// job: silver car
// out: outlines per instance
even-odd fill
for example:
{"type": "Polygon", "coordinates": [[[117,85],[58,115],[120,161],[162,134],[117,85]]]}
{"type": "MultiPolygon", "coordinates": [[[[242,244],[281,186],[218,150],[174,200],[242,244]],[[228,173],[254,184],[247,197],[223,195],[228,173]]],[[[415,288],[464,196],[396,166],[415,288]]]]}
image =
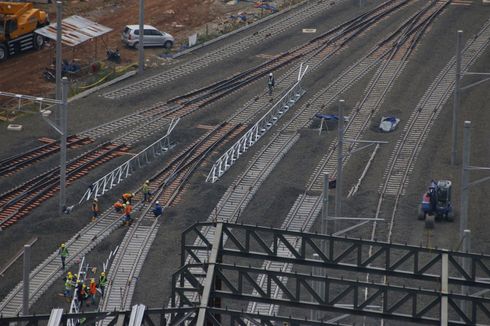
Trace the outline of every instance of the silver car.
{"type": "MultiPolygon", "coordinates": [[[[173,36],[167,33],[160,31],[154,27],[149,25],[144,25],[144,34],[143,38],[145,47],[150,46],[162,46],[168,49],[172,47],[175,40],[173,36]]],[[[124,30],[122,34],[122,41],[128,46],[132,47],[137,48],[139,43],[139,25],[127,25],[124,30]]]]}

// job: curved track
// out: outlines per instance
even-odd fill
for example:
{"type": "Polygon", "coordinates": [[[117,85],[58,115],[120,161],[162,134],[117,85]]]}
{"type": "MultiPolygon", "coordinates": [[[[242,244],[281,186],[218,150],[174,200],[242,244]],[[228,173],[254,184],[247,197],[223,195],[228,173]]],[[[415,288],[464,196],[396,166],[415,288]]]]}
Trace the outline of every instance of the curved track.
{"type": "MultiPolygon", "coordinates": [[[[155,218],[151,210],[152,205],[146,205],[136,222],[132,224],[120,246],[108,273],[110,281],[103,300],[100,304],[100,309],[106,311],[117,309],[129,309],[135,286],[135,281],[138,277],[148,252],[152,244],[160,225],[160,218],[155,218]]],[[[160,189],[155,189],[155,195],[153,201],[159,201],[164,208],[172,205],[187,183],[189,178],[211,151],[231,138],[241,131],[241,126],[224,123],[208,133],[185,151],[166,168],[153,178],[156,183],[161,185],[160,189]]],[[[107,325],[110,321],[105,319],[100,325],[107,325]]]]}

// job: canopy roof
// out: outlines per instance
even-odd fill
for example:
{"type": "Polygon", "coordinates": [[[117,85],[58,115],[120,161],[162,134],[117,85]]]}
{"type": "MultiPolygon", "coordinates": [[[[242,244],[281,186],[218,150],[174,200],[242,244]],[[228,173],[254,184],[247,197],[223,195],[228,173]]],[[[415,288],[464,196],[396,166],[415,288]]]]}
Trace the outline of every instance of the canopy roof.
{"type": "MultiPolygon", "coordinates": [[[[73,47],[78,45],[86,41],[103,35],[113,30],[112,29],[80,16],[74,15],[62,20],[62,44],[73,47]]],[[[37,30],[35,32],[50,39],[56,40],[57,24],[54,23],[37,30]]]]}

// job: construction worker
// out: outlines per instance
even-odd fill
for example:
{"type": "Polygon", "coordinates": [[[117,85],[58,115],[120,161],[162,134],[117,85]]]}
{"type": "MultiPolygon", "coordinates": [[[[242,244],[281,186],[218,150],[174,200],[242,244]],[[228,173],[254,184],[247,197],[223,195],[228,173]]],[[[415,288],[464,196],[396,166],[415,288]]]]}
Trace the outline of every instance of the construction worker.
{"type": "Polygon", "coordinates": [[[163,211],[162,206],[158,203],[160,202],[156,201],[155,206],[153,210],[154,216],[157,217],[161,215],[162,215],[163,211]]]}
{"type": "Polygon", "coordinates": [[[101,272],[99,279],[99,286],[101,293],[102,298],[104,296],[105,288],[107,284],[107,279],[106,274],[105,272],[101,272]]]}
{"type": "Polygon", "coordinates": [[[82,296],[82,292],[83,282],[82,284],[81,280],[77,280],[76,285],[76,293],[78,302],[81,303],[83,300],[82,296]]]}
{"type": "Polygon", "coordinates": [[[142,191],[144,196],[144,202],[150,201],[150,195],[151,197],[150,189],[149,180],[146,180],[142,187],[142,191]]]}
{"type": "Polygon", "coordinates": [[[130,203],[131,202],[126,202],[124,210],[125,217],[124,221],[126,225],[130,225],[129,224],[131,220],[131,217],[132,207],[130,203]]]}
{"type": "Polygon", "coordinates": [[[89,291],[91,302],[91,303],[95,305],[96,299],[97,286],[94,278],[91,278],[91,280],[89,286],[89,291]]]}
{"type": "Polygon", "coordinates": [[[116,212],[118,213],[122,212],[124,208],[124,204],[120,201],[122,200],[118,200],[113,206],[116,212]]]}
{"type": "Polygon", "coordinates": [[[125,193],[122,195],[122,199],[124,203],[128,203],[127,202],[131,203],[132,198],[134,197],[134,193],[125,193]]]}
{"type": "Polygon", "coordinates": [[[92,222],[95,221],[98,215],[99,209],[98,203],[98,199],[96,198],[95,198],[92,203],[91,209],[92,211],[92,222]]]}
{"type": "Polygon", "coordinates": [[[69,254],[68,250],[65,245],[66,244],[62,243],[59,249],[59,255],[61,256],[62,268],[64,271],[65,267],[65,261],[69,254]]]}
{"type": "Polygon", "coordinates": [[[73,276],[71,272],[68,272],[67,278],[66,276],[64,279],[65,281],[64,286],[65,284],[64,296],[67,300],[68,302],[71,296],[71,290],[73,286],[73,276]]]}
{"type": "Polygon", "coordinates": [[[268,83],[269,96],[272,96],[272,94],[275,84],[275,80],[272,72],[271,72],[268,77],[268,81],[267,85],[268,83]]]}
{"type": "Polygon", "coordinates": [[[423,195],[422,204],[422,209],[424,213],[424,218],[427,212],[431,212],[431,198],[429,192],[427,192],[423,195]]]}
{"type": "MultiPolygon", "coordinates": [[[[81,307],[88,297],[87,287],[83,282],[80,290],[78,293],[78,300],[80,304],[80,308],[81,307]]],[[[88,305],[89,305],[88,301],[87,304],[88,305]]]]}

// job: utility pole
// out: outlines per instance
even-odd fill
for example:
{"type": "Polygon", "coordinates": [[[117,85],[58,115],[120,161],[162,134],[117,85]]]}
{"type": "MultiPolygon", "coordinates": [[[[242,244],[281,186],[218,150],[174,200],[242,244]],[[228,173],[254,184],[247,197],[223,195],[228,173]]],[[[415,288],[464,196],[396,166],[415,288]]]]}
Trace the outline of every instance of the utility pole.
{"type": "Polygon", "coordinates": [[[144,72],[144,0],[139,0],[139,43],[138,52],[139,56],[138,73],[141,74],[144,72]]]}
{"type": "Polygon", "coordinates": [[[468,224],[468,203],[469,181],[469,164],[470,160],[471,132],[470,134],[471,126],[471,121],[464,121],[463,144],[462,174],[461,181],[461,215],[459,229],[459,237],[462,242],[463,240],[464,232],[467,228],[468,224]]]}
{"type": "MultiPolygon", "coordinates": [[[[343,147],[344,127],[344,123],[343,108],[344,100],[340,99],[338,103],[338,141],[337,148],[338,152],[337,171],[336,184],[335,207],[335,217],[341,217],[341,198],[342,194],[343,160],[343,147]]],[[[334,221],[333,232],[335,232],[335,219],[334,221]]]]}
{"type": "MultiPolygon", "coordinates": [[[[62,95],[62,69],[61,65],[62,61],[62,2],[57,0],[56,5],[56,13],[57,17],[56,18],[57,23],[56,38],[57,36],[56,43],[56,68],[55,66],[56,72],[56,100],[61,101],[62,95]]],[[[57,105],[58,110],[56,111],[60,112],[61,105],[57,105]]],[[[61,119],[60,115],[58,118],[61,119]]]]}
{"type": "Polygon", "coordinates": [[[68,81],[67,77],[63,77],[63,81],[62,102],[60,116],[60,156],[60,214],[63,214],[66,206],[66,168],[67,146],[67,123],[68,113],[67,109],[68,97],[68,81]]]}
{"type": "Polygon", "coordinates": [[[452,138],[451,161],[451,165],[456,165],[457,145],[457,117],[460,111],[460,95],[461,65],[461,42],[463,31],[458,29],[457,33],[456,50],[455,80],[454,97],[453,103],[452,126],[452,138]]]}

